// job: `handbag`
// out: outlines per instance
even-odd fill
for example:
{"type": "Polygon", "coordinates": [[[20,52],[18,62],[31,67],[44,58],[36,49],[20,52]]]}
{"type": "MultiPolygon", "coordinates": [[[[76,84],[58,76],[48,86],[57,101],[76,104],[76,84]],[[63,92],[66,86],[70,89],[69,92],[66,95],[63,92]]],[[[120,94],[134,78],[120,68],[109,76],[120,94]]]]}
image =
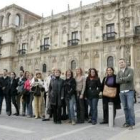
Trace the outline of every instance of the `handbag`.
{"type": "Polygon", "coordinates": [[[37,86],[35,87],[34,96],[41,96],[41,90],[39,86],[37,86]]]}
{"type": "Polygon", "coordinates": [[[104,85],[103,96],[110,97],[111,98],[115,98],[117,93],[117,88],[115,87],[109,87],[106,85],[104,85]]]}

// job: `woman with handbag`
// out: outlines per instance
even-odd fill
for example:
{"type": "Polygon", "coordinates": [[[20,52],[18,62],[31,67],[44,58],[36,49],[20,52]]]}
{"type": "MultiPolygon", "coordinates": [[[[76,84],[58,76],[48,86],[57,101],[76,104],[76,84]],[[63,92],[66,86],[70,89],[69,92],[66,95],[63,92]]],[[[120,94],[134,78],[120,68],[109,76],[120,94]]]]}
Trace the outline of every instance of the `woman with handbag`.
{"type": "Polygon", "coordinates": [[[91,112],[91,121],[93,125],[96,125],[97,121],[98,107],[99,94],[101,89],[101,84],[99,76],[98,78],[98,73],[96,69],[95,68],[91,68],[90,70],[89,68],[89,73],[87,78],[86,81],[86,88],[85,95],[87,96],[85,96],[87,99],[90,106],[91,112]]]}
{"type": "Polygon", "coordinates": [[[114,118],[115,120],[116,113],[116,109],[120,109],[121,108],[119,94],[119,86],[116,82],[116,75],[114,73],[114,69],[112,67],[108,67],[106,70],[106,78],[105,76],[102,82],[102,83],[103,99],[102,97],[103,101],[102,99],[103,103],[103,121],[99,124],[107,124],[108,122],[109,117],[108,114],[108,104],[109,102],[113,102],[114,106],[114,118]]]}
{"type": "Polygon", "coordinates": [[[44,82],[42,76],[43,75],[39,72],[37,72],[36,75],[33,86],[32,91],[33,89],[34,95],[34,106],[35,112],[34,110],[35,114],[35,118],[37,119],[40,118],[44,118],[45,114],[45,108],[44,93],[45,91],[44,86],[44,82]]]}

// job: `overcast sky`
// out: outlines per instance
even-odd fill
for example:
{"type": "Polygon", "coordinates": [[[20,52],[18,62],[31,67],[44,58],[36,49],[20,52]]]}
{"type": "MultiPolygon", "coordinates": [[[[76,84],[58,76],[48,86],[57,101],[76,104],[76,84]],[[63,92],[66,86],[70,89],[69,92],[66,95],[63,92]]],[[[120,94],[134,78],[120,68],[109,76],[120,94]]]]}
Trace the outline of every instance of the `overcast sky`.
{"type": "MultiPolygon", "coordinates": [[[[0,0],[0,9],[4,8],[6,6],[13,4],[13,3],[18,5],[24,8],[41,16],[43,12],[43,16],[47,16],[51,15],[51,12],[53,8],[54,14],[62,12],[67,10],[67,5],[69,4],[71,9],[74,8],[76,8],[80,6],[80,2],[81,0],[0,0]]],[[[82,0],[82,3],[84,5],[85,5],[99,1],[100,0],[82,0]]]]}

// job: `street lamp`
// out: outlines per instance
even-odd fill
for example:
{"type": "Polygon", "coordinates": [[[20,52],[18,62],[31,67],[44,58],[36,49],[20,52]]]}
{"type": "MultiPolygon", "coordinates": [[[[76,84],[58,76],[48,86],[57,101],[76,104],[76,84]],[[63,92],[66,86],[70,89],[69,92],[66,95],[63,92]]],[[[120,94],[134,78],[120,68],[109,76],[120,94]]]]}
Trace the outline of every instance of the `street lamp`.
{"type": "Polygon", "coordinates": [[[1,54],[2,42],[3,40],[1,36],[0,39],[0,58],[2,54],[1,54]]]}

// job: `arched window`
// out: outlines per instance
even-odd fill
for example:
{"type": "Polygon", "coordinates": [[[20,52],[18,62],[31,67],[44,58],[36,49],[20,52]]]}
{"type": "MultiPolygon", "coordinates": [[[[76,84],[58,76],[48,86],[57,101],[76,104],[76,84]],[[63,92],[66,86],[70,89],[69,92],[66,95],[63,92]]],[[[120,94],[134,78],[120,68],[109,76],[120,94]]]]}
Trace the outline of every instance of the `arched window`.
{"type": "Polygon", "coordinates": [[[24,70],[23,66],[20,66],[20,70],[24,71],[22,70],[24,70]]]}
{"type": "Polygon", "coordinates": [[[43,73],[46,73],[47,69],[46,63],[45,65],[44,63],[42,69],[43,73]]]}
{"type": "Polygon", "coordinates": [[[11,16],[11,15],[10,12],[7,16],[7,25],[8,27],[11,23],[11,19],[12,21],[11,16]]]}
{"type": "Polygon", "coordinates": [[[107,59],[107,67],[113,67],[114,66],[113,61],[113,57],[111,56],[110,55],[107,59]]]}
{"type": "Polygon", "coordinates": [[[16,26],[20,26],[20,15],[18,14],[16,14],[15,20],[15,24],[16,26]]]}
{"type": "Polygon", "coordinates": [[[71,69],[74,70],[76,69],[76,62],[77,61],[73,60],[71,62],[71,69]]]}

